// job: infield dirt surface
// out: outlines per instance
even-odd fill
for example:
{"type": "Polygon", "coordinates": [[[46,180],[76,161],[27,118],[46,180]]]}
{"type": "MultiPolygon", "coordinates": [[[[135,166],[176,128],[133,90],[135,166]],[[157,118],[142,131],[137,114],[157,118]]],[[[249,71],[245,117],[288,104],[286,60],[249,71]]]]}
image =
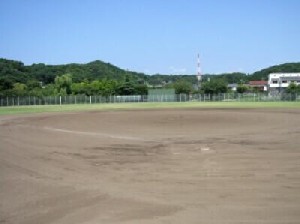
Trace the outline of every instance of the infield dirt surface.
{"type": "Polygon", "coordinates": [[[143,223],[147,224],[160,223],[196,223],[300,223],[300,109],[162,109],[158,110],[135,110],[62,113],[47,113],[36,115],[0,116],[0,224],[53,224],[143,223]]]}

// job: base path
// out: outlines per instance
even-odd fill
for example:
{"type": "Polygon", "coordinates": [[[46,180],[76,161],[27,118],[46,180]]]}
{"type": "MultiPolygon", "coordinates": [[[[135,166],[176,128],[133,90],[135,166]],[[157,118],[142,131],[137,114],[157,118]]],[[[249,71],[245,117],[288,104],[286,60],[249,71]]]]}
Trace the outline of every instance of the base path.
{"type": "Polygon", "coordinates": [[[218,223],[279,223],[299,223],[300,217],[300,109],[161,109],[159,110],[135,110],[63,113],[55,113],[21,116],[0,116],[0,224],[30,224],[34,223],[55,224],[143,223],[147,224],[218,223]]]}

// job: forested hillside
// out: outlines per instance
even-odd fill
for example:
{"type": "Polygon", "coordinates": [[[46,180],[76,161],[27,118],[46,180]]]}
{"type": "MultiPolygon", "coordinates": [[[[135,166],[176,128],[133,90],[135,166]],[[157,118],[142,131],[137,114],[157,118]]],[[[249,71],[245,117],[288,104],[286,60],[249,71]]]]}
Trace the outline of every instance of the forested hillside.
{"type": "Polygon", "coordinates": [[[75,64],[75,63],[63,65],[46,65],[42,63],[37,64],[33,64],[29,66],[25,66],[22,62],[4,59],[0,59],[0,78],[6,78],[10,79],[15,82],[20,82],[25,83],[31,80],[35,80],[41,82],[45,84],[53,83],[56,76],[67,74],[72,74],[73,82],[80,82],[84,80],[91,81],[101,79],[106,79],[123,80],[125,77],[125,75],[129,75],[134,79],[143,79],[145,78],[143,73],[132,72],[130,71],[126,71],[108,63],[103,62],[98,60],[85,64],[75,64]]]}
{"type": "MultiPolygon", "coordinates": [[[[188,92],[193,90],[192,85],[197,85],[197,80],[195,75],[163,75],[159,74],[151,75],[131,71],[127,71],[111,64],[97,60],[89,63],[83,64],[48,65],[41,63],[28,66],[18,61],[4,59],[0,59],[0,96],[13,95],[51,95],[82,94],[89,95],[96,94],[107,95],[118,94],[122,95],[141,94],[146,94],[149,87],[162,86],[169,88],[176,88],[181,89],[185,85],[183,92],[188,92]]],[[[268,74],[274,72],[300,72],[300,63],[288,63],[274,66],[273,66],[251,74],[240,73],[208,74],[203,75],[203,83],[209,80],[215,83],[222,82],[224,86],[229,83],[246,83],[251,80],[267,80],[268,74]]]]}
{"type": "Polygon", "coordinates": [[[300,72],[300,63],[284,63],[286,64],[277,65],[269,67],[270,68],[263,69],[254,73],[249,77],[251,81],[252,80],[267,80],[270,73],[287,72],[300,72]]]}

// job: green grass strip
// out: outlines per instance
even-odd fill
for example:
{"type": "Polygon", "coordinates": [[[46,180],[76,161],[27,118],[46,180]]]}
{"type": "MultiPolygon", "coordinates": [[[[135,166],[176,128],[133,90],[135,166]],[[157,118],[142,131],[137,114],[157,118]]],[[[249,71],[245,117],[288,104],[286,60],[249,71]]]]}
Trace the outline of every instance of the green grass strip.
{"type": "Polygon", "coordinates": [[[119,103],[97,104],[88,104],[66,105],[52,105],[30,106],[20,106],[4,107],[0,107],[0,115],[19,114],[37,113],[48,112],[58,112],[81,111],[104,110],[144,109],[151,109],[174,108],[300,108],[300,102],[157,102],[153,103],[119,103]]]}

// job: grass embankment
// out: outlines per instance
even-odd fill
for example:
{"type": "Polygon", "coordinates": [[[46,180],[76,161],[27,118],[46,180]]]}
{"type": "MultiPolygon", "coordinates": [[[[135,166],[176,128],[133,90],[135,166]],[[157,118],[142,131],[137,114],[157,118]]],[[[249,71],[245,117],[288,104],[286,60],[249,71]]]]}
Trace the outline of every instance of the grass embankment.
{"type": "Polygon", "coordinates": [[[57,112],[80,111],[105,110],[131,109],[149,109],[172,108],[300,108],[300,102],[159,102],[157,103],[124,103],[102,104],[88,104],[66,105],[54,105],[32,106],[22,106],[4,107],[0,107],[0,115],[15,114],[37,113],[48,112],[57,112]]]}

